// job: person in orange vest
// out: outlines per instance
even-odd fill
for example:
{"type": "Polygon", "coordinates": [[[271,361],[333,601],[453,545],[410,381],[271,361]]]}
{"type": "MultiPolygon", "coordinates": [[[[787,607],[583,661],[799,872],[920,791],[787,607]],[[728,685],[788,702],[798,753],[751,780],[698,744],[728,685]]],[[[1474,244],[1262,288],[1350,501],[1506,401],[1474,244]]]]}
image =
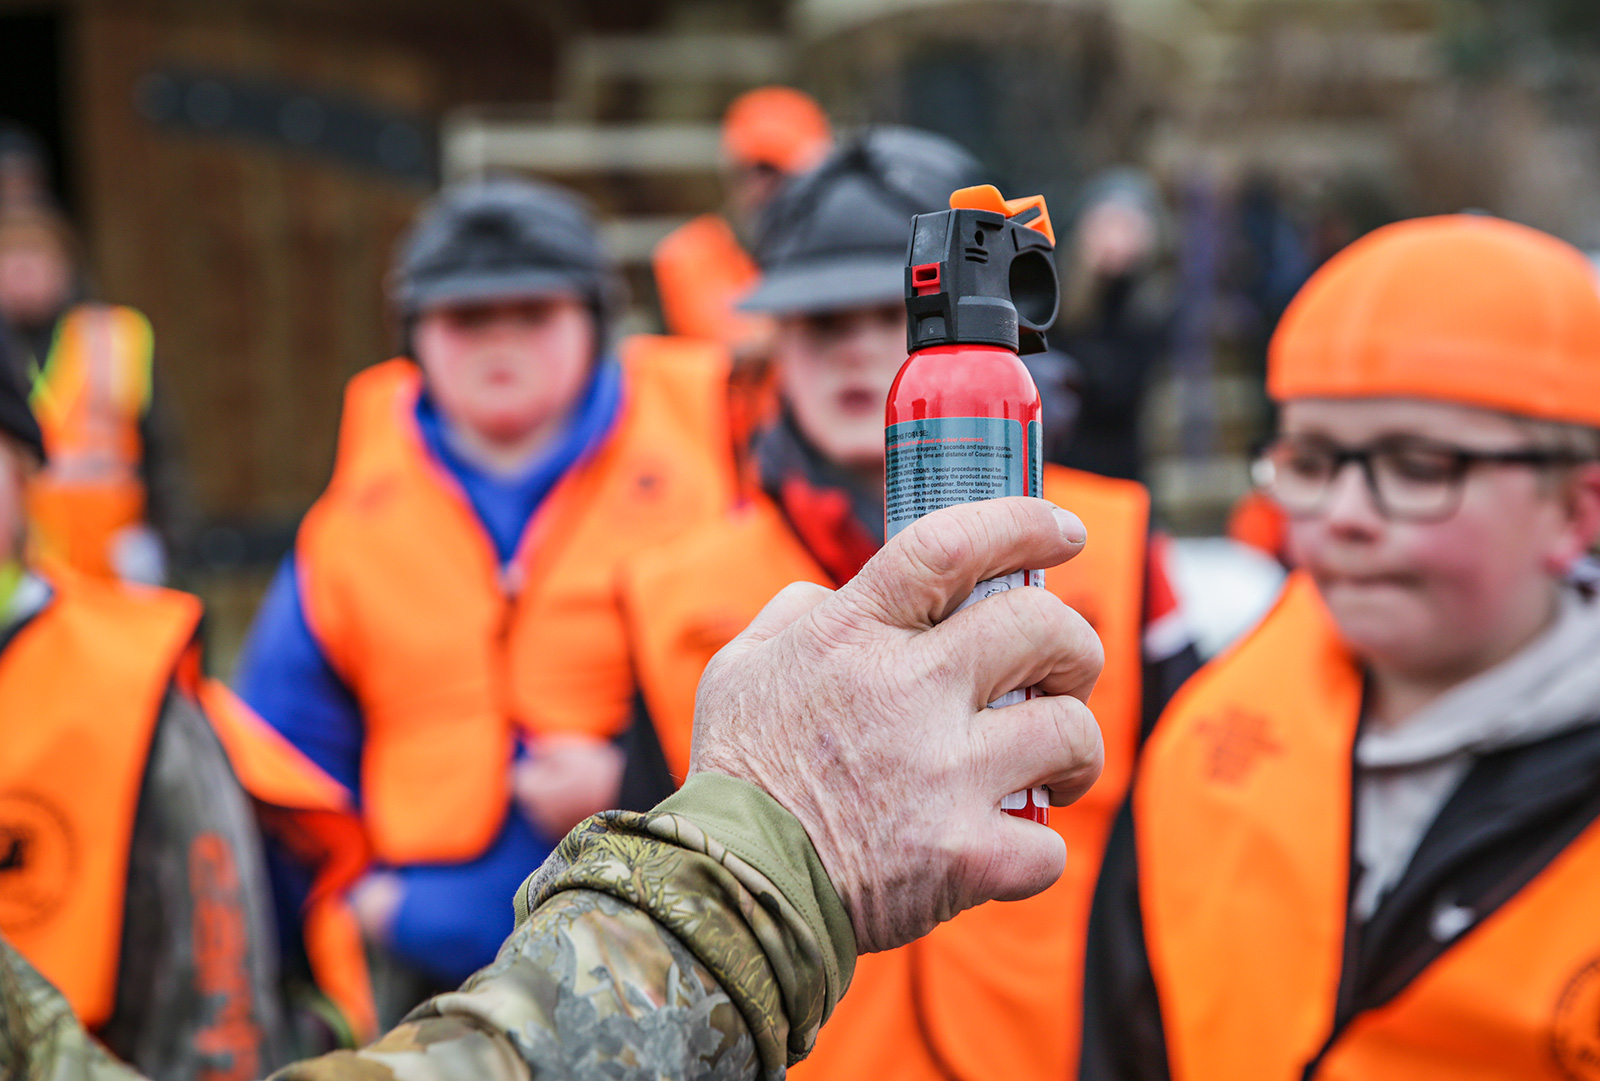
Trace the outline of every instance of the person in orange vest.
{"type": "Polygon", "coordinates": [[[286,745],[274,745],[224,687],[203,677],[198,637],[201,603],[189,595],[153,588],[134,589],[26,561],[25,488],[46,458],[46,442],[5,355],[0,359],[0,932],[61,989],[82,1022],[115,1054],[151,1077],[248,1081],[288,1059],[287,1030],[279,1001],[278,950],[256,813],[338,812],[331,781],[320,791],[286,745]],[[259,806],[253,807],[223,750],[258,743],[259,806]]]}
{"type": "Polygon", "coordinates": [[[78,242],[65,218],[41,198],[0,205],[0,314],[16,331],[19,373],[32,384],[32,401],[51,458],[30,483],[28,502],[36,555],[93,576],[157,584],[166,579],[168,546],[182,539],[190,519],[186,488],[170,427],[153,392],[153,336],[149,321],[136,309],[86,300],[78,242]]]}
{"type": "MultiPolygon", "coordinates": [[[[787,189],[771,206],[759,247],[763,278],[744,304],[777,320],[775,359],[782,414],[756,441],[754,489],[727,517],[629,564],[623,588],[642,702],[662,743],[663,790],[685,775],[697,683],[709,659],[786,584],[797,579],[834,587],[849,581],[883,543],[884,402],[907,353],[903,282],[911,215],[947,207],[951,191],[986,179],[977,161],[942,137],[899,127],[865,132],[787,189]]],[[[1150,544],[1147,494],[1140,485],[1046,466],[1044,496],[1082,517],[1091,538],[1082,556],[1046,575],[1049,588],[1085,615],[1104,641],[1106,667],[1090,701],[1105,736],[1105,771],[1096,787],[1077,804],[1051,813],[1071,855],[1062,880],[1038,898],[964,913],[910,947],[862,957],[851,988],[808,1061],[791,1069],[796,1078],[922,1079],[1065,1076],[1075,1056],[1079,958],[1100,846],[1131,770],[1143,726],[1197,662],[1164,570],[1161,546],[1150,544]]]]}
{"type": "Polygon", "coordinates": [[[772,320],[764,314],[738,310],[738,301],[753,287],[760,272],[747,249],[760,214],[786,180],[815,166],[832,146],[831,125],[819,105],[806,94],[788,87],[767,86],[742,94],[726,111],[721,131],[726,201],[725,212],[701,214],[673,231],[658,244],[653,256],[654,275],[663,322],[669,334],[722,342],[735,359],[729,385],[730,432],[736,453],[744,452],[754,432],[770,420],[775,406],[770,363],[772,320]]]}
{"type": "Polygon", "coordinates": [[[1256,489],[1249,492],[1235,503],[1228,517],[1225,533],[1230,539],[1253,548],[1274,559],[1285,566],[1289,566],[1288,543],[1288,518],[1283,509],[1262,490],[1256,489]]]}
{"type": "Polygon", "coordinates": [[[758,314],[737,310],[738,303],[754,284],[760,272],[747,250],[749,237],[758,217],[785,180],[813,168],[832,146],[829,120],[814,100],[800,91],[784,86],[767,86],[740,95],[725,113],[722,126],[722,147],[727,195],[727,214],[707,213],[690,220],[663,239],[654,251],[653,266],[663,321],[670,334],[720,341],[737,356],[766,353],[771,331],[771,321],[758,314]]]}
{"type": "Polygon", "coordinates": [[[1600,1075],[1600,599],[1568,577],[1600,533],[1600,300],[1591,266],[1577,249],[1532,229],[1479,214],[1416,219],[1378,229],[1326,262],[1291,303],[1270,344],[1268,389],[1281,408],[1279,435],[1262,457],[1261,482],[1289,516],[1289,548],[1299,570],[1259,629],[1193,678],[1158,722],[1109,848],[1090,926],[1084,1079],[1575,1079],[1600,1075]]]}
{"type": "MultiPolygon", "coordinates": [[[[392,979],[380,976],[381,1012],[404,1012],[431,988],[453,986],[493,958],[510,924],[505,900],[575,822],[600,809],[639,802],[630,795],[631,676],[613,582],[622,560],[723,512],[733,485],[725,411],[726,355],[714,344],[639,335],[612,351],[606,335],[621,289],[588,210],[575,196],[549,185],[499,178],[448,189],[425,209],[400,251],[390,282],[408,353],[357,374],[347,388],[333,479],[300,526],[296,542],[264,600],[242,656],[238,685],[244,700],[355,797],[376,861],[351,898],[392,979]]],[[[297,892],[287,869],[279,882],[292,919],[297,892]]]]}

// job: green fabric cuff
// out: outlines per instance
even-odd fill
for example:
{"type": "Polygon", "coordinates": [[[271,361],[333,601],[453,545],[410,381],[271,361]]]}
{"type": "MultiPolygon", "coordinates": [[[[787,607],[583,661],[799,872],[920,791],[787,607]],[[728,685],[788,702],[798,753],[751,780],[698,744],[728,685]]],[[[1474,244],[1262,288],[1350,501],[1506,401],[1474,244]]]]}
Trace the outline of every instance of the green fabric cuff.
{"type": "Polygon", "coordinates": [[[673,814],[691,821],[775,885],[806,922],[821,949],[826,981],[825,1017],[830,1015],[850,984],[857,957],[857,946],[850,919],[809,837],[799,820],[761,788],[746,780],[715,773],[700,773],[690,776],[682,788],[653,809],[659,813],[673,814]]]}

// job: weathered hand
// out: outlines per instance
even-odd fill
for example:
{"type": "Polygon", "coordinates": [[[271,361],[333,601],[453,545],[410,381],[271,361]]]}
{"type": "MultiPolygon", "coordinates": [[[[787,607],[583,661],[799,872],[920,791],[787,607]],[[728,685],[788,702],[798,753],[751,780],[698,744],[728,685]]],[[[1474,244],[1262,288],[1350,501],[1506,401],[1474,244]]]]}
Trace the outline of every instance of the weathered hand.
{"type": "Polygon", "coordinates": [[[713,658],[699,687],[690,772],[713,771],[745,778],[761,786],[802,822],[849,913],[861,952],[893,949],[983,900],[1029,897],[1054,882],[1064,868],[1065,844],[1054,830],[1007,815],[998,808],[1003,795],[1035,785],[1048,785],[1053,803],[1064,805],[1081,796],[1099,775],[1103,754],[1098,726],[1084,703],[1104,663],[1101,643],[1084,619],[1044,589],[1012,589],[951,615],[978,581],[1022,568],[1056,566],[1082,550],[1086,532],[1077,517],[1038,499],[1013,498],[962,505],[924,517],[888,543],[851,583],[837,591],[796,583],[779,594],[742,634],[713,658]],[[995,711],[985,705],[1009,690],[1034,686],[1045,696],[995,711]]]}

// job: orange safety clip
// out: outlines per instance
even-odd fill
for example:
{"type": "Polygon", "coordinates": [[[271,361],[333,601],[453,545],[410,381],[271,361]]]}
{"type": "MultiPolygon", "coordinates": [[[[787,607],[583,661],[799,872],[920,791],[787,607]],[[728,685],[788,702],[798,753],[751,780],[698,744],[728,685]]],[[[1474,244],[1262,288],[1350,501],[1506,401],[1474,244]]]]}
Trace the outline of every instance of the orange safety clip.
{"type": "Polygon", "coordinates": [[[950,209],[969,209],[995,212],[1041,233],[1054,245],[1055,236],[1043,195],[1038,195],[1006,200],[994,185],[985,184],[959,189],[951,194],[950,209]]]}

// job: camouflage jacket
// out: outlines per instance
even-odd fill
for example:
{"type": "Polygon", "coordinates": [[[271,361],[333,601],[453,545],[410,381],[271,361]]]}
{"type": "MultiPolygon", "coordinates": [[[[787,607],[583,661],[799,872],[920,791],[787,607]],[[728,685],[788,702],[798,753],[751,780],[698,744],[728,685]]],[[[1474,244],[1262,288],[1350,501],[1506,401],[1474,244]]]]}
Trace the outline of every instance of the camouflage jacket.
{"type": "MultiPolygon", "coordinates": [[[[650,813],[608,812],[580,825],[518,892],[516,928],[494,961],[458,990],[427,1001],[385,1037],[359,1052],[338,1052],[288,1067],[274,1081],[448,1081],[474,1079],[775,1079],[809,1051],[821,1025],[849,984],[856,942],[841,904],[799,822],[753,785],[727,777],[701,774],[650,813]]],[[[14,999],[0,996],[0,1077],[112,1080],[109,1062],[85,1046],[86,1036],[45,1038],[62,1007],[35,993],[14,999]]]]}

